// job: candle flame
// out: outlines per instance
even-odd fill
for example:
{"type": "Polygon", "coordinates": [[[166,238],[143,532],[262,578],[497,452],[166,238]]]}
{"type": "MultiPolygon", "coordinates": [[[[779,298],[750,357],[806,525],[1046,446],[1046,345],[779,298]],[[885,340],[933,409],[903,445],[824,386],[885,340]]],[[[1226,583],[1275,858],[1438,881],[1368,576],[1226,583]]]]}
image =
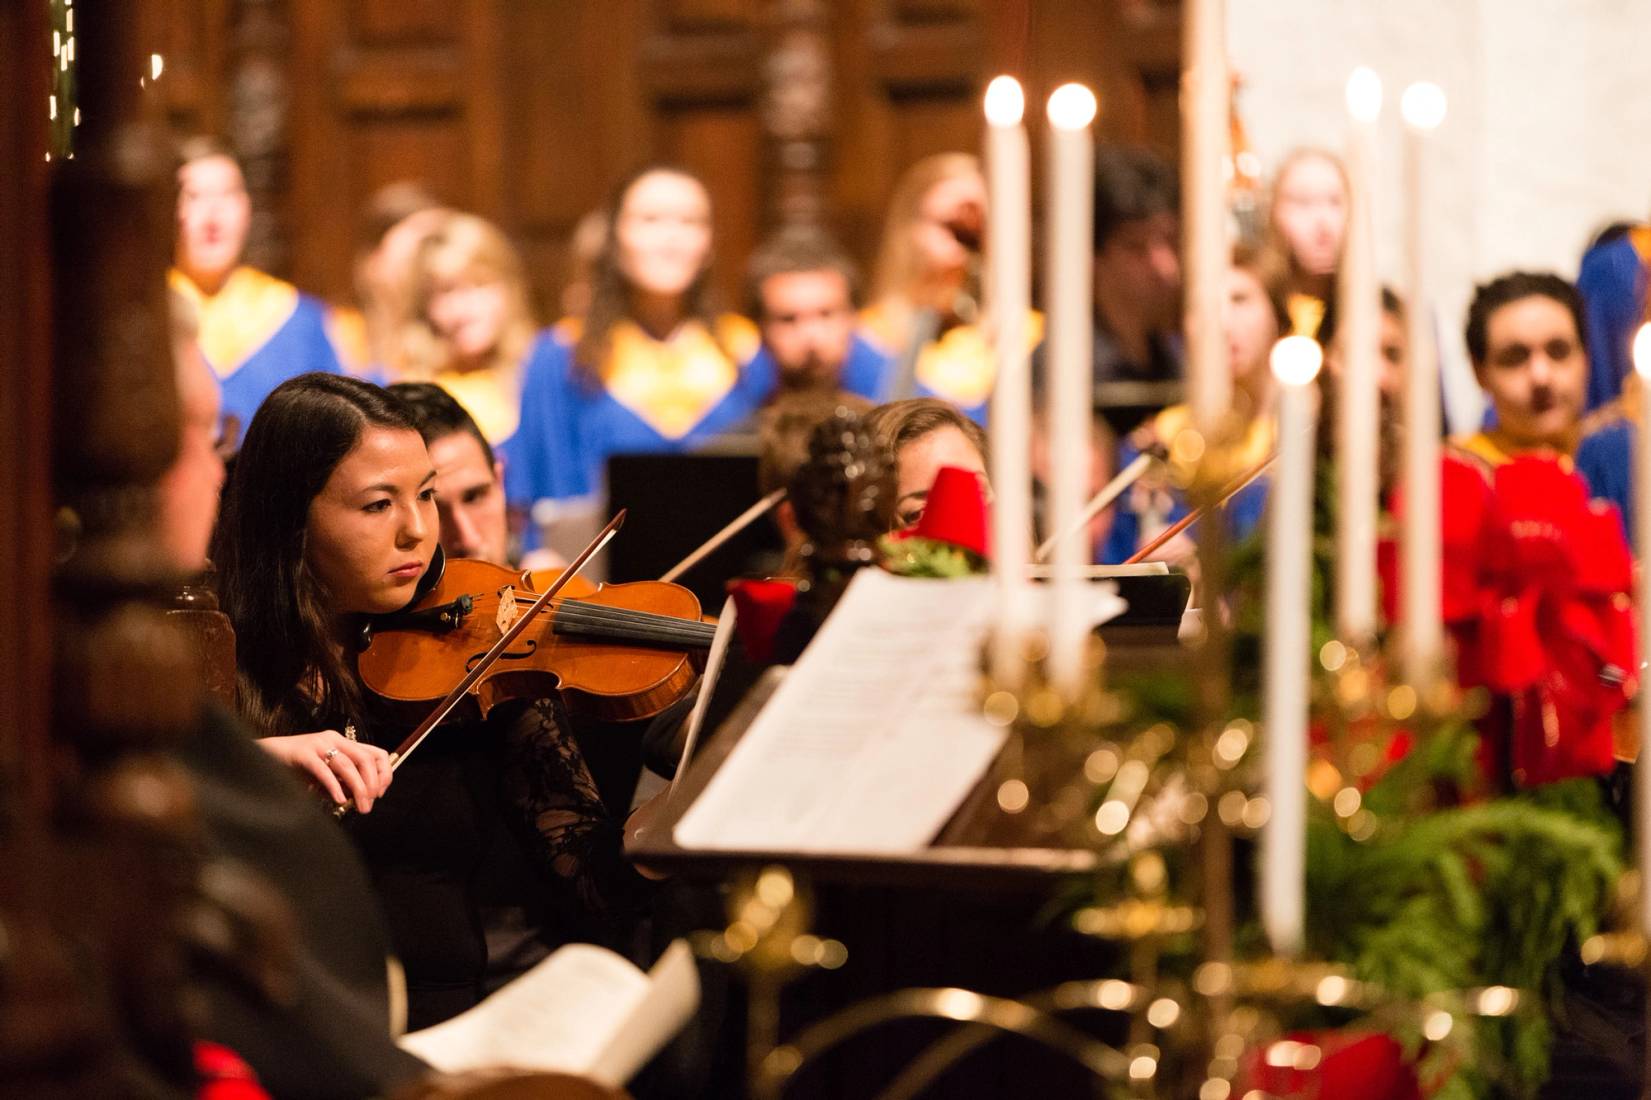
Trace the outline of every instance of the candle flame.
{"type": "Polygon", "coordinates": [[[1433,130],[1441,124],[1446,114],[1447,100],[1444,91],[1436,84],[1424,81],[1411,84],[1404,92],[1401,101],[1401,112],[1407,125],[1419,130],[1433,130]]]}
{"type": "Polygon", "coordinates": [[[1380,76],[1372,69],[1366,66],[1359,66],[1353,70],[1348,79],[1346,89],[1346,100],[1349,113],[1357,120],[1363,122],[1375,122],[1380,114],[1383,97],[1383,88],[1380,76]]]}
{"type": "Polygon", "coordinates": [[[1632,357],[1636,372],[1643,378],[1651,378],[1651,323],[1646,323],[1639,328],[1634,338],[1632,346],[1632,357]]]}
{"type": "Polygon", "coordinates": [[[985,115],[989,124],[1000,127],[1017,125],[1022,121],[1025,107],[1025,95],[1019,82],[1011,76],[1002,75],[993,79],[987,86],[984,102],[985,115]]]}
{"type": "Polygon", "coordinates": [[[1270,365],[1275,378],[1285,385],[1300,386],[1310,383],[1317,375],[1322,364],[1322,349],[1311,337],[1292,335],[1279,340],[1274,346],[1270,355],[1270,365]]]}
{"type": "Polygon", "coordinates": [[[1047,101],[1047,114],[1051,125],[1062,130],[1078,130],[1088,127],[1096,117],[1098,110],[1098,102],[1094,93],[1086,86],[1076,83],[1069,83],[1056,88],[1047,101]]]}

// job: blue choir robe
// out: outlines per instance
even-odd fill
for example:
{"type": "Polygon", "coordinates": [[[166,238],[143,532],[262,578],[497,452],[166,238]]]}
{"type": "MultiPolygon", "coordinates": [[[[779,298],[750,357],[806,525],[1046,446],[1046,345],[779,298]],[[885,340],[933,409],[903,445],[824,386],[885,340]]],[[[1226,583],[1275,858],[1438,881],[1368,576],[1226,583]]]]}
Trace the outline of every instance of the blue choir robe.
{"type": "Polygon", "coordinates": [[[263,399],[282,382],[310,371],[341,373],[342,367],[328,332],[328,311],[324,304],[286,282],[244,265],[231,273],[217,294],[205,295],[186,275],[175,269],[169,273],[169,285],[195,306],[198,322],[198,347],[220,381],[222,416],[236,416],[243,432],[263,399]]]}
{"type": "Polygon", "coordinates": [[[1592,499],[1608,501],[1616,505],[1631,545],[1634,519],[1634,491],[1633,458],[1636,434],[1634,422],[1617,407],[1610,410],[1587,429],[1575,455],[1576,470],[1588,484],[1592,499]]]}
{"type": "Polygon", "coordinates": [[[1587,400],[1587,409],[1600,408],[1617,398],[1632,371],[1631,346],[1633,337],[1644,316],[1647,286],[1647,267],[1651,260],[1651,226],[1641,226],[1587,250],[1582,259],[1576,285],[1583,299],[1587,346],[1590,366],[1587,400]]]}
{"type": "MultiPolygon", "coordinates": [[[[1190,510],[1183,493],[1169,484],[1160,471],[1149,471],[1114,504],[1112,526],[1094,559],[1100,564],[1121,564],[1158,533],[1183,518],[1190,510]]],[[[1234,543],[1247,537],[1260,525],[1268,498],[1269,476],[1265,473],[1234,494],[1225,507],[1228,536],[1234,543]]],[[[1273,449],[1275,428],[1271,417],[1253,420],[1234,460],[1236,467],[1247,470],[1262,462],[1273,449]]],[[[1190,423],[1190,408],[1178,404],[1162,411],[1145,430],[1160,441],[1169,441],[1190,423]]],[[[1140,448],[1132,437],[1127,437],[1120,443],[1117,469],[1122,470],[1140,454],[1140,448]]],[[[1196,535],[1196,526],[1188,529],[1188,534],[1196,535]]]]}
{"type": "Polygon", "coordinates": [[[598,381],[593,382],[576,366],[573,353],[579,337],[578,325],[565,322],[539,337],[523,373],[520,424],[505,450],[507,497],[513,507],[530,509],[539,501],[590,497],[602,491],[606,461],[617,453],[687,452],[748,420],[772,389],[773,371],[750,370],[760,342],[755,327],[741,318],[727,315],[718,322],[720,343],[698,322],[687,322],[665,342],[654,339],[628,319],[617,323],[610,335],[610,346],[598,381]]]}

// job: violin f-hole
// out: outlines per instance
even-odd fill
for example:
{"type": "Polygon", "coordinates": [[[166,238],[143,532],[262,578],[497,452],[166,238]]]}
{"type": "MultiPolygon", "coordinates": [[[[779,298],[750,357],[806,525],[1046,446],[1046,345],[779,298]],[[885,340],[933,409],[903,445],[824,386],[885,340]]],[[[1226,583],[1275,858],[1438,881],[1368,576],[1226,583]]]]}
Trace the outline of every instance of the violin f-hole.
{"type": "MultiPolygon", "coordinates": [[[[529,658],[536,652],[538,641],[530,638],[526,643],[526,648],[521,650],[507,650],[499,655],[499,660],[520,660],[529,658]]],[[[470,671],[476,664],[486,656],[486,652],[478,652],[471,654],[466,663],[466,672],[470,671]]]]}

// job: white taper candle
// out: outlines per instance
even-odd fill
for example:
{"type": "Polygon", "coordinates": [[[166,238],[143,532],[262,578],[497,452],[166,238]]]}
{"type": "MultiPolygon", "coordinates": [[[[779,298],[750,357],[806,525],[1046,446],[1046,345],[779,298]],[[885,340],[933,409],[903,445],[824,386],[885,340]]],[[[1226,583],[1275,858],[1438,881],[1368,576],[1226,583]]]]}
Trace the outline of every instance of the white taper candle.
{"type": "Polygon", "coordinates": [[[1408,310],[1409,366],[1404,393],[1405,456],[1403,478],[1405,517],[1401,541],[1401,582],[1403,627],[1402,672],[1406,682],[1422,691],[1438,677],[1443,650],[1441,603],[1440,400],[1439,369],[1425,259],[1427,248],[1427,156],[1431,134],[1443,120],[1447,104],[1442,90],[1433,83],[1416,83],[1407,88],[1400,103],[1406,132],[1406,220],[1404,244],[1409,295],[1408,310]]]}
{"type": "Polygon", "coordinates": [[[992,675],[997,683],[1014,688],[1019,680],[1020,642],[1025,629],[1022,598],[1031,551],[1031,391],[1025,322],[1030,304],[1030,173],[1028,139],[1023,123],[1025,99],[1020,83],[1005,75],[990,82],[985,95],[987,172],[989,205],[987,224],[988,293],[995,344],[996,371],[989,423],[993,493],[992,520],[993,573],[997,592],[996,624],[990,645],[992,675]]]}
{"type": "MultiPolygon", "coordinates": [[[[1642,653],[1651,645],[1651,581],[1646,572],[1646,563],[1651,561],[1651,398],[1651,324],[1641,326],[1633,342],[1633,361],[1641,386],[1634,451],[1633,503],[1638,582],[1637,603],[1639,648],[1642,653]]],[[[1637,865],[1640,873],[1641,931],[1651,938],[1651,751],[1651,704],[1643,664],[1637,671],[1638,687],[1636,698],[1640,745],[1634,780],[1636,808],[1636,845],[1637,865]]]]}
{"type": "Polygon", "coordinates": [[[1086,527],[1074,524],[1085,503],[1091,469],[1093,343],[1092,224],[1094,149],[1090,127],[1097,112],[1097,99],[1089,89],[1076,83],[1059,86],[1050,96],[1046,107],[1050,125],[1048,202],[1046,207],[1048,331],[1047,421],[1050,440],[1049,530],[1060,533],[1053,552],[1049,623],[1049,672],[1052,685],[1066,700],[1075,699],[1081,687],[1088,622],[1083,600],[1084,574],[1092,555],[1086,527]]]}
{"type": "Polygon", "coordinates": [[[1357,647],[1367,646],[1376,637],[1376,550],[1379,501],[1380,391],[1380,289],[1376,274],[1373,208],[1375,186],[1376,126],[1382,103],[1382,82],[1374,71],[1360,66],[1347,82],[1347,104],[1350,124],[1347,161],[1349,211],[1338,286],[1342,370],[1337,389],[1337,535],[1335,623],[1339,637],[1357,647]]]}
{"type": "Polygon", "coordinates": [[[1214,432],[1231,404],[1232,385],[1221,318],[1229,260],[1226,166],[1230,153],[1230,83],[1225,44],[1225,0],[1187,0],[1183,7],[1184,31],[1181,99],[1183,196],[1182,216],[1185,245],[1186,343],[1189,400],[1195,425],[1207,438],[1214,432]]]}
{"type": "Polygon", "coordinates": [[[1273,471],[1266,548],[1266,630],[1264,634],[1263,725],[1266,796],[1270,810],[1261,843],[1261,908],[1264,930],[1276,955],[1296,956],[1303,947],[1305,911],[1306,791],[1311,615],[1313,482],[1316,447],[1317,393],[1313,384],[1322,362],[1319,346],[1307,336],[1288,336],[1275,344],[1270,362],[1278,387],[1278,459],[1273,471]]]}

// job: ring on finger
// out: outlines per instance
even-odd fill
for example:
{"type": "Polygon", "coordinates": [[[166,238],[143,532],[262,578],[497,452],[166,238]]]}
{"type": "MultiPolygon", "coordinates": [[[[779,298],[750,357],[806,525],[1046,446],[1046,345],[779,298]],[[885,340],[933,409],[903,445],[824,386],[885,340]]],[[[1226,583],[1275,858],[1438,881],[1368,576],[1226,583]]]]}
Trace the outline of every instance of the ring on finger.
{"type": "Polygon", "coordinates": [[[324,763],[329,765],[333,758],[339,755],[339,750],[335,748],[328,750],[322,757],[324,763]]]}

